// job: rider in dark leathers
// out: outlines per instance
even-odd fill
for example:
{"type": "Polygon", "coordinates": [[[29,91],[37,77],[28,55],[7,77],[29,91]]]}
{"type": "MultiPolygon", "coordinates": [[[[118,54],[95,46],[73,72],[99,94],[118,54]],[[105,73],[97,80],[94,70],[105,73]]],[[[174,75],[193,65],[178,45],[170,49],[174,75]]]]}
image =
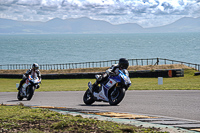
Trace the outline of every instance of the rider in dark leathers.
{"type": "MultiPolygon", "coordinates": [[[[32,68],[28,70],[27,71],[23,76],[22,80],[20,82],[19,86],[17,90],[19,90],[25,82],[29,75],[32,75],[33,77],[37,76],[41,82],[41,74],[39,70],[39,65],[36,63],[35,62],[32,66],[32,68]]],[[[39,88],[39,84],[38,86],[37,90],[39,88]]]]}
{"type": "Polygon", "coordinates": [[[125,58],[121,58],[120,57],[119,62],[120,63],[112,65],[109,69],[106,70],[106,72],[99,76],[94,84],[90,87],[88,87],[92,89],[89,91],[94,92],[98,90],[98,84],[104,81],[106,81],[110,74],[111,75],[117,75],[119,74],[119,70],[127,69],[129,65],[129,63],[127,59],[125,58]]]}

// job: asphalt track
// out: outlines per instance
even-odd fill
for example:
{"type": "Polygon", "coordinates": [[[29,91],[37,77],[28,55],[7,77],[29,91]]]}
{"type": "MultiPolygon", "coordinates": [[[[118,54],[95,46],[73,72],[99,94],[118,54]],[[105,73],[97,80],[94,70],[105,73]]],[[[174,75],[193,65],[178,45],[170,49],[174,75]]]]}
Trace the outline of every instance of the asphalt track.
{"type": "Polygon", "coordinates": [[[16,95],[17,97],[17,92],[0,92],[0,103],[7,104],[17,104],[22,103],[29,106],[46,106],[63,107],[80,109],[93,110],[107,111],[118,112],[129,113],[144,114],[162,116],[191,120],[200,121],[200,90],[141,90],[143,91],[136,90],[131,91],[127,91],[125,97],[121,103],[117,106],[111,106],[107,103],[103,102],[96,102],[90,106],[86,106],[83,102],[82,98],[85,91],[71,91],[49,92],[36,92],[32,99],[28,102],[25,98],[23,101],[18,101],[16,95]]]}

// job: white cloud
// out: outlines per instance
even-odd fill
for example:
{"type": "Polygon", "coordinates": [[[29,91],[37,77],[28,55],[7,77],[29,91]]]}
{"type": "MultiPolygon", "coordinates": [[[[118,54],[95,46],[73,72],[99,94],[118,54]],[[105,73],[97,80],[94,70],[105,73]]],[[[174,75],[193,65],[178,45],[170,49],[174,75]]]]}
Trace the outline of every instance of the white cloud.
{"type": "Polygon", "coordinates": [[[60,18],[64,19],[71,18],[86,17],[94,19],[103,20],[107,21],[114,24],[127,23],[137,23],[144,27],[157,26],[164,25],[172,22],[182,17],[200,17],[200,0],[0,0],[0,18],[5,18],[18,20],[35,21],[47,21],[53,18],[60,18]]]}
{"type": "Polygon", "coordinates": [[[41,1],[39,0],[33,0],[35,1],[31,0],[21,0],[16,2],[18,3],[16,4],[27,6],[31,6],[40,5],[41,3],[41,1]]]}

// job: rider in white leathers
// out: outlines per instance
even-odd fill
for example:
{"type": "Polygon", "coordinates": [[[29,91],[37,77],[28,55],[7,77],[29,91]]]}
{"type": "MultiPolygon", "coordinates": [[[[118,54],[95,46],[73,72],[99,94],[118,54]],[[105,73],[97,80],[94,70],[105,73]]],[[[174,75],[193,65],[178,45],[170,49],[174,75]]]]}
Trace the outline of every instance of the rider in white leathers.
{"type": "MultiPolygon", "coordinates": [[[[37,76],[41,82],[41,74],[39,70],[39,65],[36,63],[35,62],[32,66],[32,69],[27,70],[27,71],[23,76],[22,80],[20,82],[18,89],[19,90],[25,82],[29,75],[33,75],[31,76],[36,77],[37,76]]],[[[38,86],[37,90],[39,88],[39,84],[38,86]]]]}

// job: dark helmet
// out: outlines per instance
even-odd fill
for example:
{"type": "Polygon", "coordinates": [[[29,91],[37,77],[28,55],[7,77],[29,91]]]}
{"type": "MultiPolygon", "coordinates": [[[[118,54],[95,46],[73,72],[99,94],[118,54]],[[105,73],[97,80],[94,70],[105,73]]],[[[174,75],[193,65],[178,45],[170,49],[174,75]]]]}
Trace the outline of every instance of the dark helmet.
{"type": "Polygon", "coordinates": [[[129,63],[127,59],[125,58],[120,58],[119,61],[119,67],[123,69],[127,69],[129,65],[129,63]]]}
{"type": "Polygon", "coordinates": [[[32,66],[32,67],[34,70],[38,70],[39,69],[39,65],[36,63],[35,62],[32,66]]]}

